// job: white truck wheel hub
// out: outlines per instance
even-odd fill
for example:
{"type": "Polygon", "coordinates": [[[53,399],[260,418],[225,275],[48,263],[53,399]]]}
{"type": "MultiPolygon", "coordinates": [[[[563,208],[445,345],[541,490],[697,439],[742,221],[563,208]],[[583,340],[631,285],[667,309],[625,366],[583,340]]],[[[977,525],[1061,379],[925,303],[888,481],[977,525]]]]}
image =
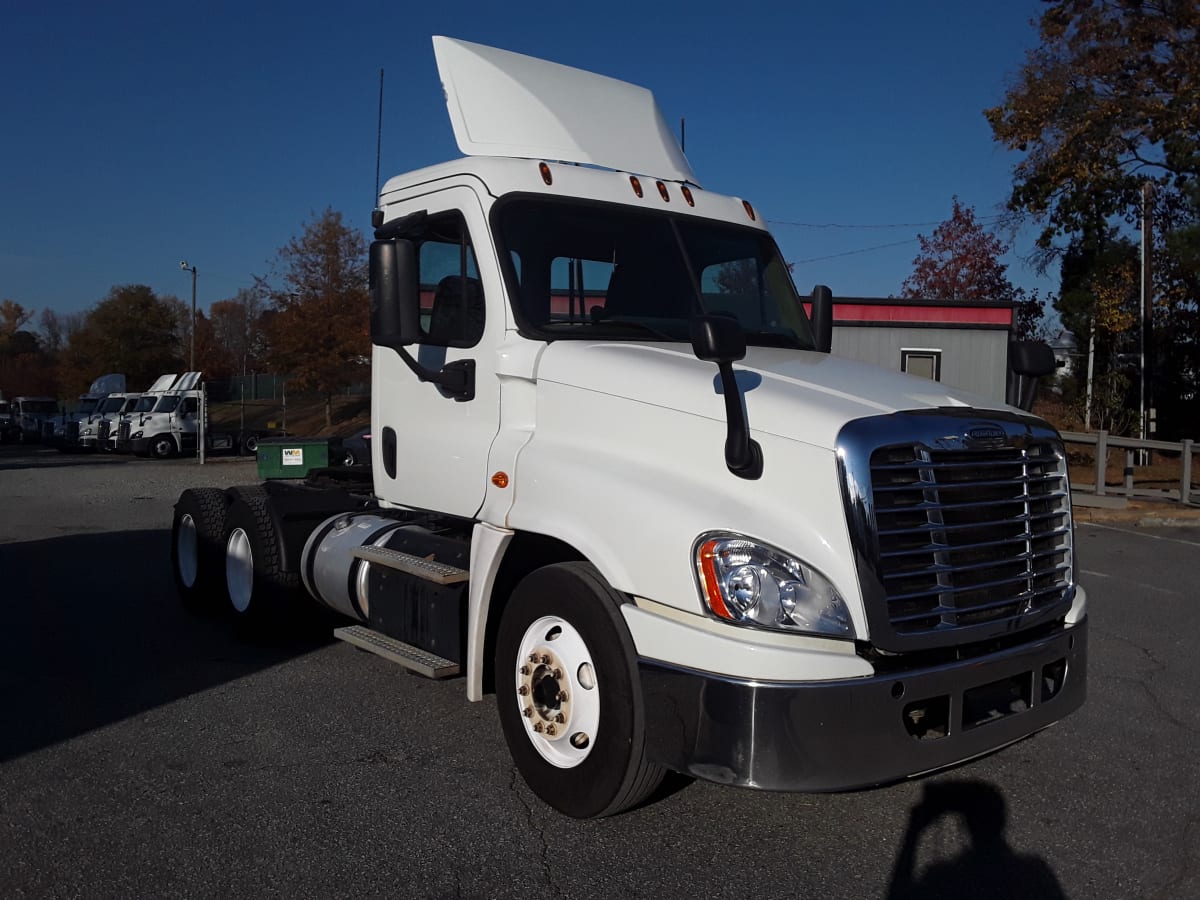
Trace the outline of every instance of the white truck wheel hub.
{"type": "Polygon", "coordinates": [[[253,590],[254,571],[253,554],[249,537],[243,528],[236,528],[231,531],[227,544],[226,559],[226,576],[228,592],[233,607],[239,613],[244,613],[249,609],[253,590]]]}
{"type": "Polygon", "coordinates": [[[590,651],[577,630],[569,622],[554,616],[538,618],[529,626],[520,642],[515,669],[516,696],[529,741],[546,761],[559,768],[574,768],[585,760],[595,744],[600,715],[599,688],[590,651]]]}
{"type": "Polygon", "coordinates": [[[176,542],[179,576],[185,587],[190,588],[195,586],[198,573],[198,542],[195,522],[190,514],[185,514],[180,518],[176,542]]]}

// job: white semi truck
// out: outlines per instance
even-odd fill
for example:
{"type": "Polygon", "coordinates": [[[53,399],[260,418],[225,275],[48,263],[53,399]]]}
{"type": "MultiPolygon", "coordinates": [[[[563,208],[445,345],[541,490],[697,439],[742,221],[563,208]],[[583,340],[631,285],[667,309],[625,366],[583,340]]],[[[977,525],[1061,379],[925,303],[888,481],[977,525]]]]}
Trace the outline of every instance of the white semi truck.
{"type": "MultiPolygon", "coordinates": [[[[457,40],[433,39],[461,159],[390,179],[378,199],[371,250],[372,466],[366,482],[353,469],[241,488],[185,490],[174,509],[172,556],[176,585],[187,604],[223,602],[238,622],[265,628],[309,597],[357,622],[335,633],[430,677],[463,674],[469,701],[494,691],[504,735],[519,772],[544,802],[576,818],[612,814],[648,797],[668,769],[727,784],[774,790],[830,791],[878,785],[955,765],[1027,737],[1076,710],[1086,699],[1087,599],[1076,578],[1067,462],[1056,430],[1031,415],[947,387],[832,357],[830,291],[814,289],[809,314],[758,211],[747,201],[702,190],[647,90],[579,70],[457,40]]],[[[280,446],[284,464],[302,462],[304,447],[280,446]]]]}
{"type": "Polygon", "coordinates": [[[76,408],[70,413],[64,412],[53,430],[53,442],[61,452],[71,452],[80,448],[81,426],[93,416],[102,400],[111,393],[123,393],[126,389],[126,380],[123,374],[112,373],[99,376],[93,381],[86,392],[78,396],[76,408]]]}

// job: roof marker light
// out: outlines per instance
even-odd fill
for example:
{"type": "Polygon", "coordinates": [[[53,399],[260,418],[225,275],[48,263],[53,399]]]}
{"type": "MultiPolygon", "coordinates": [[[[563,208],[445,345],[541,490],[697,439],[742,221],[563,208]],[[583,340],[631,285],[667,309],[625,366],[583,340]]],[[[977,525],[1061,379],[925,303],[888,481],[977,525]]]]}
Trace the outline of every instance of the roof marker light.
{"type": "Polygon", "coordinates": [[[546,185],[551,185],[553,181],[553,177],[549,166],[544,162],[539,162],[539,170],[543,180],[546,185]]]}
{"type": "Polygon", "coordinates": [[[670,199],[668,191],[665,185],[662,181],[658,181],[656,184],[660,195],[664,202],[669,202],[670,199]]]}
{"type": "Polygon", "coordinates": [[[752,206],[749,201],[743,200],[742,204],[747,214],[752,221],[756,221],[756,215],[754,210],[752,206]]]}
{"type": "Polygon", "coordinates": [[[509,476],[503,471],[498,471],[492,475],[491,480],[492,484],[499,488],[506,488],[509,483],[509,476]]]}
{"type": "Polygon", "coordinates": [[[692,192],[687,185],[681,185],[681,192],[690,208],[691,207],[695,207],[695,203],[692,192]]]}
{"type": "Polygon", "coordinates": [[[636,196],[639,198],[643,198],[643,189],[638,178],[631,175],[630,180],[631,185],[636,196]]]}

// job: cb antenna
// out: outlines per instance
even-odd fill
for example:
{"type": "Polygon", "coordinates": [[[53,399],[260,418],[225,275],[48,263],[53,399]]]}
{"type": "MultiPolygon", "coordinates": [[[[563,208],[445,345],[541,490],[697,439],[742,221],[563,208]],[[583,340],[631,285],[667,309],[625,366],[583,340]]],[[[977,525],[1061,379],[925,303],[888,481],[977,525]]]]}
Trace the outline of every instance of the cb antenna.
{"type": "Polygon", "coordinates": [[[378,201],[379,196],[380,164],[381,157],[382,135],[383,97],[384,69],[381,67],[379,75],[379,94],[378,115],[377,138],[377,153],[375,179],[375,193],[372,202],[373,207],[378,201]]]}

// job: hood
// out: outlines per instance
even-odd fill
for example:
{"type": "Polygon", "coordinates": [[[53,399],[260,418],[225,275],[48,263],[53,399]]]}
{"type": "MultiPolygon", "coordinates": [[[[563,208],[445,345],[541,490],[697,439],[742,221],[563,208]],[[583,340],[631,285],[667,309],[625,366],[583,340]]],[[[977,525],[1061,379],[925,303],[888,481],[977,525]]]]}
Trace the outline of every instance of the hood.
{"type": "MultiPolygon", "coordinates": [[[[842,426],[853,419],[908,410],[947,407],[1005,410],[1008,406],[932,381],[820,353],[750,347],[744,360],[734,364],[735,376],[743,392],[751,430],[833,449],[842,426]]],[[[724,401],[716,365],[696,359],[689,345],[612,342],[555,341],[547,347],[538,364],[537,379],[725,421],[724,401]]]]}

